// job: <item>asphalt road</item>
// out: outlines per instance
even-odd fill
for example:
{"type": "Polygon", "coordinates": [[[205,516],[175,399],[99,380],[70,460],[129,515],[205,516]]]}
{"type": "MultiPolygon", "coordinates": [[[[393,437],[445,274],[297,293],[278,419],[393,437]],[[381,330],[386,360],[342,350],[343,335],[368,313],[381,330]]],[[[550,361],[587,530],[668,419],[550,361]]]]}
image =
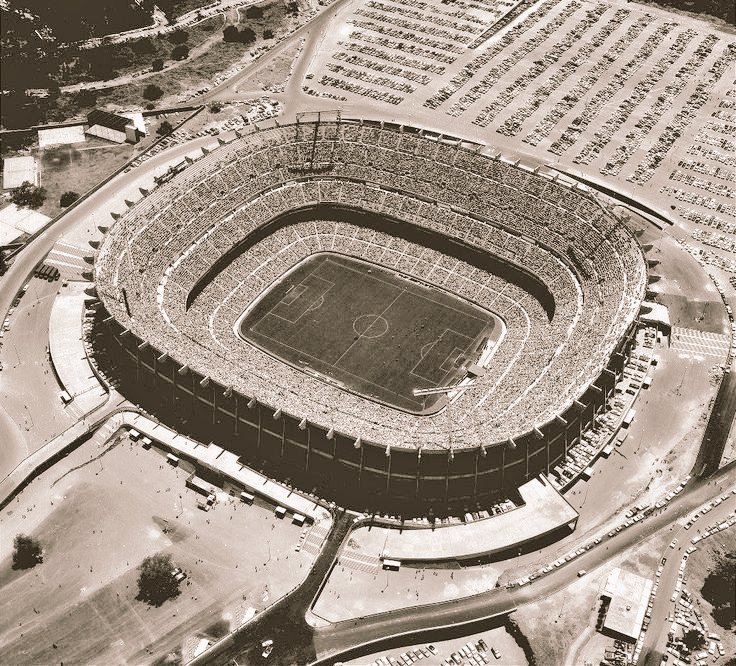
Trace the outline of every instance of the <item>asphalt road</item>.
{"type": "Polygon", "coordinates": [[[336,0],[327,8],[323,10],[313,19],[294,31],[257,60],[251,63],[238,73],[199,97],[193,98],[192,102],[205,104],[217,98],[222,99],[228,99],[239,84],[244,83],[263,68],[269,65],[270,61],[295,45],[300,39],[327,29],[334,15],[348,0],[336,0]]]}
{"type": "Polygon", "coordinates": [[[420,634],[425,631],[471,622],[509,612],[518,607],[558,591],[574,581],[580,569],[593,570],[657,533],[671,528],[672,523],[720,493],[718,485],[725,487],[736,484],[736,464],[717,472],[709,481],[696,480],[659,512],[609,538],[577,558],[527,586],[512,589],[500,588],[484,593],[451,601],[399,610],[315,628],[308,625],[304,618],[319,589],[324,576],[329,570],[349,525],[344,522],[338,523],[329,536],[329,544],[316,562],[315,569],[303,586],[270,609],[265,611],[244,631],[198,664],[311,664],[327,666],[348,655],[352,658],[371,652],[379,644],[399,634],[420,634]],[[261,640],[274,639],[274,650],[268,661],[261,657],[261,640]]]}
{"type": "Polygon", "coordinates": [[[246,663],[253,664],[266,663],[261,654],[263,650],[261,643],[267,639],[273,640],[273,650],[267,663],[283,665],[290,664],[305,664],[315,659],[311,627],[305,622],[305,611],[311,604],[330,571],[342,543],[353,525],[354,515],[343,512],[333,516],[333,524],[325,543],[306,579],[299,587],[276,603],[238,631],[231,634],[221,643],[213,654],[208,654],[206,659],[194,659],[187,666],[198,666],[205,663],[240,664],[246,663]]]}
{"type": "MultiPolygon", "coordinates": [[[[111,210],[120,209],[124,205],[121,192],[128,188],[143,176],[172,160],[178,160],[200,147],[213,142],[213,137],[208,136],[181,144],[164,151],[145,161],[137,168],[119,175],[103,186],[86,200],[71,210],[19,252],[15,257],[13,263],[0,279],[0,320],[4,319],[16,295],[28,279],[30,274],[38,263],[43,260],[59,239],[99,208],[111,210]]],[[[3,449],[8,448],[7,456],[0,455],[0,462],[7,462],[0,467],[0,478],[4,478],[18,462],[16,454],[26,448],[18,425],[0,408],[0,445],[3,449]]],[[[19,355],[24,356],[21,349],[19,355]]],[[[28,436],[34,436],[31,431],[28,436]]]]}
{"type": "Polygon", "coordinates": [[[715,398],[710,417],[705,429],[702,441],[692,473],[695,476],[707,477],[718,469],[736,414],[736,379],[734,370],[725,374],[715,398]]]}
{"type": "MultiPolygon", "coordinates": [[[[672,530],[671,537],[678,539],[674,548],[667,546],[662,554],[666,559],[659,581],[659,588],[655,597],[650,620],[650,628],[645,638],[639,663],[645,666],[654,666],[660,663],[665,650],[667,633],[670,625],[666,620],[668,615],[673,614],[677,602],[671,602],[671,596],[675,589],[680,563],[685,550],[691,546],[691,539],[698,534],[706,527],[722,522],[728,514],[736,508],[736,497],[730,493],[730,485],[722,482],[711,487],[722,487],[718,494],[728,493],[728,497],[724,502],[696,520],[692,527],[687,530],[682,526],[672,530]]],[[[697,545],[703,547],[704,541],[697,545]]]]}

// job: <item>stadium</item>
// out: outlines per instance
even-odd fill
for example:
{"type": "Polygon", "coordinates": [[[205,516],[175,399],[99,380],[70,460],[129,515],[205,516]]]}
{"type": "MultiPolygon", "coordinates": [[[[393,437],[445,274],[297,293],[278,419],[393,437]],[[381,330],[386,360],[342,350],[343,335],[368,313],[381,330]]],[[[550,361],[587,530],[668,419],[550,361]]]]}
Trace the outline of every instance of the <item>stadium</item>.
{"type": "Polygon", "coordinates": [[[259,129],[221,145],[155,188],[116,219],[97,250],[94,265],[99,320],[110,344],[106,352],[135,371],[121,374],[122,390],[162,420],[178,418],[180,427],[198,428],[243,459],[296,486],[349,505],[372,506],[406,513],[482,504],[511,495],[518,486],[557,465],[605,405],[622,371],[646,289],[647,265],[636,237],[588,191],[569,187],[556,178],[481,153],[479,145],[418,128],[324,115],[259,129]]]}

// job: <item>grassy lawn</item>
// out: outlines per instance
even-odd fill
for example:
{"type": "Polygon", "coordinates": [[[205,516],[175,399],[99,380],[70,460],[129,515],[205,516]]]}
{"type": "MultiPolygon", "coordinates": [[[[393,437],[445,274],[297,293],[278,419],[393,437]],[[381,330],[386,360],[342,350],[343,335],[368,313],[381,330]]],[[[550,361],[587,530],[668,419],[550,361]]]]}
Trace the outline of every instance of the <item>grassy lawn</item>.
{"type": "Polygon", "coordinates": [[[284,51],[271,61],[268,66],[261,69],[248,81],[248,87],[255,89],[257,88],[264,89],[271,86],[275,86],[285,84],[288,80],[292,65],[301,49],[301,45],[298,43],[292,47],[284,51]]]}
{"type": "Polygon", "coordinates": [[[204,7],[211,4],[211,0],[162,0],[156,3],[170,21],[199,8],[204,7]]]}
{"type": "Polygon", "coordinates": [[[40,163],[41,185],[47,189],[47,199],[39,211],[52,217],[61,211],[59,200],[62,193],[71,190],[81,195],[131,158],[135,149],[131,144],[95,146],[88,143],[53,147],[38,151],[36,155],[40,163]]]}
{"type": "MultiPolygon", "coordinates": [[[[82,49],[71,52],[60,63],[59,85],[68,85],[86,81],[98,80],[101,72],[105,79],[150,69],[154,59],[160,58],[166,62],[171,60],[171,52],[174,46],[168,35],[147,37],[120,44],[104,45],[91,49],[82,49]]],[[[223,17],[219,15],[183,29],[189,35],[184,43],[191,49],[195,47],[223,29],[223,17]]]]}
{"type": "Polygon", "coordinates": [[[304,578],[314,557],[294,550],[302,528],[274,517],[272,508],[264,504],[246,505],[221,492],[212,511],[204,512],[196,507],[197,494],[184,486],[189,470],[171,467],[157,450],[146,451],[124,438],[113,448],[87,443],[39,477],[0,516],[3,534],[32,533],[44,546],[44,562],[29,570],[10,569],[12,538],[4,539],[0,559],[0,664],[94,663],[151,663],[172,654],[175,659],[202,635],[213,638],[239,625],[244,610],[251,606],[261,611],[304,578]],[[137,599],[137,568],[145,556],[159,552],[172,554],[172,562],[189,574],[178,595],[157,608],[137,599]]]}

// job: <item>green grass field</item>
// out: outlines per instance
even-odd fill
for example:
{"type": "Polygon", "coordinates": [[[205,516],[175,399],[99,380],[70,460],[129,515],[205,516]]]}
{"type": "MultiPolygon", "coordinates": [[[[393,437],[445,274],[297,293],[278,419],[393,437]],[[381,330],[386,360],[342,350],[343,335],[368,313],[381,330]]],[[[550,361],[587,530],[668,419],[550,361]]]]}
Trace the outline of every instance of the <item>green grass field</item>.
{"type": "Polygon", "coordinates": [[[495,328],[493,315],[447,292],[429,287],[375,265],[333,254],[324,253],[309,258],[262,299],[241,323],[241,333],[244,338],[297,368],[309,368],[359,394],[407,411],[418,413],[435,411],[442,406],[441,394],[419,397],[413,395],[412,389],[450,385],[464,375],[463,364],[477,362],[482,345],[495,328]]]}

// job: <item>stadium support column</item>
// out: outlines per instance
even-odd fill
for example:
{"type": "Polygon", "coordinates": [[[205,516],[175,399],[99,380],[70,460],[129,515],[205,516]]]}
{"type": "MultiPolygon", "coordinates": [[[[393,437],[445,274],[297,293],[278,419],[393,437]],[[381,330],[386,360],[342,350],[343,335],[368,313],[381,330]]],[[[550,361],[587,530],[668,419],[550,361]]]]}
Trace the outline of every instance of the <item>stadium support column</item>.
{"type": "Polygon", "coordinates": [[[449,498],[449,485],[450,471],[451,463],[454,458],[454,453],[451,447],[448,452],[445,483],[445,503],[447,503],[449,498]]]}
{"type": "Polygon", "coordinates": [[[300,423],[299,428],[305,431],[306,447],[306,456],[305,471],[309,471],[310,458],[311,450],[311,430],[309,424],[305,416],[300,423]]]}
{"type": "Polygon", "coordinates": [[[563,428],[564,436],[564,446],[563,461],[567,461],[568,449],[569,440],[568,439],[568,421],[558,414],[555,418],[558,422],[562,424],[563,428]]]}
{"type": "Polygon", "coordinates": [[[505,468],[506,446],[502,444],[501,449],[501,477],[500,488],[502,495],[505,495],[505,468]]]}
{"type": "MultiPolygon", "coordinates": [[[[533,434],[536,440],[545,440],[546,458],[546,464],[545,466],[546,474],[549,474],[550,453],[549,448],[549,437],[544,434],[536,425],[533,429],[533,434]]],[[[529,471],[528,468],[528,455],[527,457],[527,480],[528,478],[529,471]]],[[[528,452],[528,444],[527,446],[527,454],[528,452]]]]}
{"type": "Polygon", "coordinates": [[[386,489],[385,493],[387,497],[390,491],[391,469],[392,461],[392,457],[390,447],[388,444],[386,450],[386,455],[388,459],[387,473],[386,482],[386,489]]]}
{"type": "Polygon", "coordinates": [[[258,432],[257,441],[257,447],[258,451],[260,451],[262,436],[262,418],[261,414],[262,410],[258,404],[256,397],[254,396],[248,401],[247,406],[250,410],[257,408],[257,428],[258,432]]]}
{"type": "Polygon", "coordinates": [[[215,386],[213,384],[213,389],[212,393],[213,397],[212,422],[213,426],[214,425],[216,424],[217,402],[217,391],[215,386]]]}
{"type": "Polygon", "coordinates": [[[234,433],[237,437],[239,429],[239,394],[234,392],[235,406],[234,412],[235,414],[234,433]]]}
{"type": "MultiPolygon", "coordinates": [[[[358,486],[360,489],[362,482],[362,474],[364,462],[364,450],[365,448],[362,443],[362,440],[359,436],[355,441],[353,445],[355,449],[360,449],[360,457],[358,479],[358,486]]],[[[331,428],[326,435],[329,440],[335,437],[334,430],[335,429],[331,428]]]]}
{"type": "Polygon", "coordinates": [[[418,500],[419,495],[420,485],[420,474],[421,460],[422,450],[421,445],[417,451],[417,458],[416,475],[415,496],[418,500]]]}
{"type": "Polygon", "coordinates": [[[273,414],[273,419],[276,421],[281,420],[282,424],[282,430],[281,437],[282,441],[281,446],[280,456],[283,460],[284,456],[286,439],[286,431],[285,424],[286,420],[283,416],[282,409],[278,407],[273,414]]]}
{"type": "Polygon", "coordinates": [[[480,450],[481,452],[480,446],[476,451],[474,470],[473,493],[474,500],[477,496],[477,484],[479,464],[480,450]]]}
{"type": "MultiPolygon", "coordinates": [[[[598,395],[602,395],[602,401],[601,405],[605,412],[606,406],[606,394],[605,390],[595,384],[591,384],[590,387],[591,391],[592,391],[598,395]]],[[[595,413],[599,412],[596,408],[595,413]]]]}
{"type": "Polygon", "coordinates": [[[258,420],[257,423],[258,427],[257,448],[260,454],[262,443],[262,409],[258,405],[256,401],[257,413],[258,420]]]}
{"type": "Polygon", "coordinates": [[[136,362],[136,385],[139,386],[140,384],[140,347],[136,344],[136,350],[135,354],[136,362]]]}

